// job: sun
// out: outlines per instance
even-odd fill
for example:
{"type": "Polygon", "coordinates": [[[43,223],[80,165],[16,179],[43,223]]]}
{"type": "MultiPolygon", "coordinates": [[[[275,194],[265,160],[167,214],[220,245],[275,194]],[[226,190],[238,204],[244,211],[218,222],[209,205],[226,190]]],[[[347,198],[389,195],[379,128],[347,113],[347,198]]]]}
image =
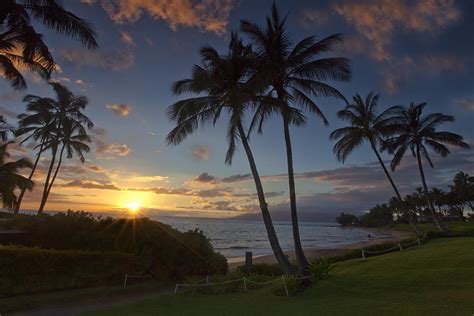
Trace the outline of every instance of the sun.
{"type": "Polygon", "coordinates": [[[127,207],[131,213],[137,213],[141,207],[141,204],[137,202],[134,201],[132,202],[127,203],[127,207]]]}

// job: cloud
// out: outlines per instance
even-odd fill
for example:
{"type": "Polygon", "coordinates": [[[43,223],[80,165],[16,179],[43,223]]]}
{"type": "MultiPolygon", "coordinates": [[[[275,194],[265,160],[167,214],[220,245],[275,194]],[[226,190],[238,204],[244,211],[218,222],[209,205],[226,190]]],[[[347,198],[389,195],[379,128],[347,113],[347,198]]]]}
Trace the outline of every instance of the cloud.
{"type": "Polygon", "coordinates": [[[97,127],[94,127],[91,131],[94,135],[102,137],[106,135],[107,133],[106,129],[97,127]]]}
{"type": "Polygon", "coordinates": [[[463,98],[459,99],[456,99],[454,102],[456,105],[466,110],[474,111],[474,99],[472,98],[463,98]]]}
{"type": "Polygon", "coordinates": [[[209,158],[211,151],[209,147],[203,146],[194,146],[191,151],[192,156],[198,160],[201,161],[207,161],[209,158]]]}
{"type": "Polygon", "coordinates": [[[132,36],[127,32],[121,32],[121,39],[124,44],[131,47],[135,47],[136,45],[132,36]]]}
{"type": "Polygon", "coordinates": [[[460,10],[454,5],[454,1],[430,0],[411,1],[405,0],[362,0],[358,1],[344,1],[333,6],[333,11],[344,19],[348,24],[353,25],[356,29],[365,39],[371,43],[372,48],[370,52],[373,59],[380,61],[389,61],[392,57],[390,50],[390,46],[395,32],[401,30],[408,32],[434,32],[443,28],[459,20],[461,16],[460,10]]]}
{"type": "Polygon", "coordinates": [[[226,33],[229,14],[232,8],[232,0],[203,0],[199,1],[187,0],[170,0],[166,1],[158,0],[102,0],[102,6],[113,21],[118,24],[127,23],[132,23],[138,20],[145,14],[156,20],[162,20],[166,21],[172,30],[176,30],[180,27],[195,27],[202,31],[212,32],[218,35],[226,33]]]}
{"type": "Polygon", "coordinates": [[[447,55],[430,55],[432,56],[414,57],[410,57],[406,56],[402,58],[394,58],[393,62],[383,68],[382,66],[384,79],[383,85],[385,90],[390,94],[396,93],[401,87],[417,78],[421,75],[428,77],[434,78],[444,73],[461,73],[465,71],[466,66],[466,62],[464,59],[457,56],[447,55]]]}
{"type": "Polygon", "coordinates": [[[115,184],[109,183],[101,183],[94,181],[72,180],[74,181],[69,182],[60,186],[65,187],[72,187],[76,188],[93,189],[109,190],[120,191],[121,189],[117,186],[115,184]]]}
{"type": "Polygon", "coordinates": [[[211,175],[206,172],[198,175],[193,181],[197,182],[206,183],[212,183],[216,181],[216,179],[215,177],[211,175]]]}
{"type": "Polygon", "coordinates": [[[118,116],[125,117],[129,115],[132,111],[132,107],[130,105],[124,104],[108,104],[107,103],[106,108],[111,110],[112,112],[118,116]]]}
{"type": "Polygon", "coordinates": [[[126,69],[130,67],[134,64],[135,60],[133,53],[129,50],[117,51],[106,53],[98,51],[94,51],[71,49],[64,49],[61,53],[62,59],[72,63],[80,67],[87,66],[98,67],[107,70],[112,70],[116,71],[126,69]]]}
{"type": "Polygon", "coordinates": [[[238,174],[223,178],[220,180],[225,183],[232,183],[236,182],[247,181],[253,179],[252,175],[250,174],[238,174]]]}
{"type": "Polygon", "coordinates": [[[96,153],[100,155],[98,156],[104,159],[114,159],[115,156],[119,156],[121,157],[128,156],[131,152],[130,148],[125,144],[107,144],[101,141],[97,140],[96,143],[96,153]]]}
{"type": "Polygon", "coordinates": [[[132,176],[126,179],[127,181],[136,182],[147,182],[160,181],[164,181],[168,179],[168,177],[166,176],[161,176],[157,175],[153,176],[142,176],[136,175],[138,176],[132,176]]]}

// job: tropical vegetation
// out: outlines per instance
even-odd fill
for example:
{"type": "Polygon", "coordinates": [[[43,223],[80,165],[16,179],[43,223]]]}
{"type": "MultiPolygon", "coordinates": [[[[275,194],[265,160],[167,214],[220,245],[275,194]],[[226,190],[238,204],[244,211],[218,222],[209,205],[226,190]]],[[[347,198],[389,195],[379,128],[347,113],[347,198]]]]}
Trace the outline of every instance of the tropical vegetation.
{"type": "Polygon", "coordinates": [[[64,9],[58,0],[2,0],[0,4],[0,74],[8,80],[15,89],[27,89],[27,83],[22,72],[26,70],[34,72],[49,81],[52,72],[58,68],[50,50],[44,41],[42,34],[38,33],[32,22],[37,22],[61,35],[65,35],[79,41],[89,49],[97,48],[96,36],[93,26],[87,21],[64,9]]]}

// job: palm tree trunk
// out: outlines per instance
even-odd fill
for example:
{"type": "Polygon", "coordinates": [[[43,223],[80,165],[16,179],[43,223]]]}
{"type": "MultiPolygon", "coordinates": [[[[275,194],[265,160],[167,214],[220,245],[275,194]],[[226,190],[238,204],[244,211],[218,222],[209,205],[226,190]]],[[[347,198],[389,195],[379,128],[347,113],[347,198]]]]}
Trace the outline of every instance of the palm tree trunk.
{"type": "Polygon", "coordinates": [[[48,188],[45,200],[45,204],[49,196],[49,194],[54,183],[61,166],[63,156],[64,148],[65,150],[65,146],[64,143],[61,149],[59,157],[57,166],[54,174],[48,188]]]}
{"type": "Polygon", "coordinates": [[[446,230],[440,222],[436,214],[436,212],[432,203],[427,186],[423,169],[420,154],[420,150],[418,146],[416,152],[417,157],[418,165],[424,191],[424,194],[426,199],[435,224],[440,232],[445,232],[446,230]]]}
{"type": "Polygon", "coordinates": [[[259,176],[254,158],[251,150],[245,133],[243,128],[240,123],[238,127],[241,140],[246,153],[254,180],[261,210],[264,223],[267,233],[269,240],[271,246],[275,256],[280,266],[285,273],[289,275],[294,275],[293,270],[287,256],[283,252],[279,243],[272,221],[271,216],[268,210],[268,205],[265,199],[263,187],[259,176]]]}
{"type": "Polygon", "coordinates": [[[295,188],[294,175],[292,154],[291,137],[290,139],[289,124],[286,115],[283,115],[284,131],[286,147],[288,169],[289,189],[290,200],[291,216],[293,232],[293,236],[295,249],[296,258],[298,263],[299,275],[306,275],[309,263],[304,253],[301,243],[300,237],[298,217],[296,203],[296,192],[295,188]]]}
{"type": "Polygon", "coordinates": [[[38,215],[43,213],[44,207],[46,203],[46,199],[47,193],[49,187],[49,183],[51,175],[55,162],[57,152],[57,148],[55,145],[52,150],[52,155],[50,164],[49,168],[45,182],[44,187],[42,198],[40,206],[38,210],[38,215]]]}
{"type": "Polygon", "coordinates": [[[407,209],[400,194],[398,189],[395,184],[378,151],[373,141],[371,140],[370,139],[370,143],[373,150],[389,181],[396,195],[402,211],[403,213],[407,214],[407,220],[409,224],[415,232],[419,236],[422,232],[418,226],[414,223],[413,216],[412,212],[407,209]]]}
{"type": "MultiPolygon", "coordinates": [[[[34,164],[32,169],[28,178],[28,180],[31,180],[34,174],[36,169],[39,162],[39,160],[43,151],[44,143],[42,142],[38,153],[34,164]]],[[[15,207],[14,214],[18,214],[19,212],[22,200],[27,189],[25,188],[24,187],[21,191],[16,204],[15,207]]]]}

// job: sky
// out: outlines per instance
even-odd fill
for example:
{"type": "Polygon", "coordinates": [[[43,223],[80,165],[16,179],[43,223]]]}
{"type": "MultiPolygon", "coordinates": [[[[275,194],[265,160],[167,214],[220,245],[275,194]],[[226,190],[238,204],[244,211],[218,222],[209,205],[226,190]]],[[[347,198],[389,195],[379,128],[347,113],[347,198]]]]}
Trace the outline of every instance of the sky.
{"type": "MultiPolygon", "coordinates": [[[[227,0],[63,0],[65,8],[92,22],[96,29],[100,49],[89,51],[72,40],[55,34],[39,25],[59,67],[53,78],[71,89],[75,94],[88,96],[89,104],[85,112],[95,124],[92,134],[91,151],[82,165],[77,157],[66,160],[45,209],[62,211],[67,209],[117,213],[126,212],[128,205],[139,205],[143,214],[159,216],[228,217],[259,213],[254,187],[246,157],[240,147],[231,167],[224,163],[226,147],[225,120],[197,132],[177,146],[167,146],[164,139],[173,126],[167,119],[166,108],[181,98],[173,95],[170,88],[173,82],[188,77],[193,65],[199,62],[199,48],[209,44],[224,53],[232,30],[238,30],[241,19],[249,19],[262,25],[273,1],[227,0]]],[[[329,82],[350,99],[358,93],[363,96],[372,91],[380,94],[380,110],[393,105],[428,102],[427,111],[454,115],[458,121],[444,128],[463,135],[472,145],[474,113],[474,1],[426,0],[415,1],[395,0],[280,1],[276,5],[287,15],[288,32],[293,43],[313,34],[320,39],[335,33],[343,33],[343,43],[322,57],[349,57],[354,75],[350,83],[329,82]]],[[[334,158],[329,132],[344,125],[335,115],[345,104],[334,99],[320,98],[317,102],[329,120],[328,128],[318,119],[310,117],[305,128],[291,128],[298,204],[301,219],[310,220],[333,218],[342,211],[361,212],[390,198],[394,194],[368,146],[362,145],[342,164],[334,158]]],[[[265,125],[263,134],[251,136],[251,144],[272,212],[277,219],[289,215],[285,151],[281,118],[274,117],[265,125]]],[[[26,110],[22,99],[25,93],[43,96],[54,96],[50,86],[33,73],[25,73],[29,83],[27,92],[16,92],[0,77],[0,111],[12,125],[16,116],[26,110]]],[[[435,169],[426,168],[428,183],[446,189],[455,172],[462,170],[474,174],[474,154],[472,150],[453,149],[453,154],[445,159],[434,157],[435,169]]],[[[421,184],[415,160],[408,155],[393,176],[403,194],[408,194],[421,184]]],[[[31,211],[38,207],[49,156],[45,154],[35,177],[35,189],[26,195],[23,206],[31,211]]],[[[32,145],[15,149],[15,155],[33,156],[32,145]]]]}

